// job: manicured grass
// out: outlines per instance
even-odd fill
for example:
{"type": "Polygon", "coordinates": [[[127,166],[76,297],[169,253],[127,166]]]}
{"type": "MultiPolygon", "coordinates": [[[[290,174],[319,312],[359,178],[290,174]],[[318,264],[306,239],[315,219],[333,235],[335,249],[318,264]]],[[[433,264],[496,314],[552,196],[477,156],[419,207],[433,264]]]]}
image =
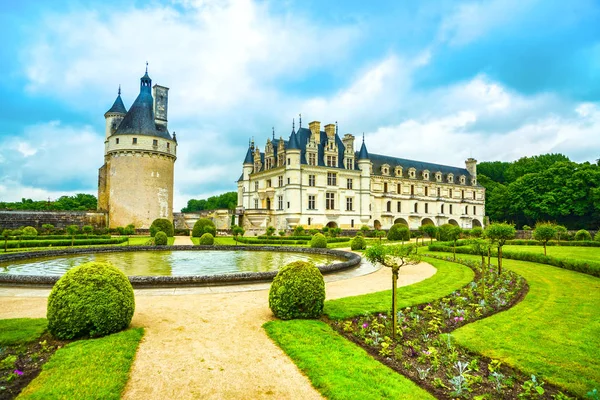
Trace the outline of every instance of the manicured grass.
{"type": "Polygon", "coordinates": [[[267,333],[288,355],[309,378],[312,384],[325,398],[334,399],[434,399],[431,395],[408,379],[398,374],[374,359],[361,348],[339,335],[329,326],[321,321],[307,320],[293,320],[289,321],[274,321],[266,323],[264,327],[267,333]]]}
{"type": "MultiPolygon", "coordinates": [[[[584,274],[541,264],[504,259],[503,266],[516,272],[526,279],[531,289],[523,301],[507,311],[465,326],[453,333],[459,344],[489,357],[498,359],[528,374],[542,375],[542,379],[570,391],[582,397],[591,389],[600,387],[600,279],[584,274]]],[[[475,256],[461,255],[458,258],[479,259],[475,256]]]]}
{"type": "MultiPolygon", "coordinates": [[[[472,281],[474,276],[473,271],[467,267],[456,263],[424,257],[423,261],[432,264],[437,270],[436,274],[427,279],[412,285],[398,288],[398,308],[428,302],[447,295],[472,281]]],[[[385,312],[391,310],[391,288],[390,290],[332,300],[326,301],[324,311],[331,319],[343,319],[366,313],[385,312]]],[[[390,288],[391,286],[391,269],[390,272],[390,288]]]]}
{"type": "Polygon", "coordinates": [[[0,320],[0,346],[10,346],[30,343],[35,341],[45,332],[47,325],[47,320],[44,318],[33,319],[27,318],[20,318],[18,319],[6,319],[0,320]]]}
{"type": "MultiPolygon", "coordinates": [[[[558,258],[574,259],[591,262],[600,262],[600,247],[587,247],[565,246],[547,246],[547,255],[558,258]]],[[[513,252],[519,252],[538,253],[543,254],[544,251],[543,246],[528,246],[506,245],[502,250],[513,252]]]]}
{"type": "Polygon", "coordinates": [[[44,366],[39,376],[30,383],[20,395],[19,399],[119,399],[129,377],[129,372],[140,341],[143,335],[143,328],[137,328],[96,339],[83,340],[71,343],[56,352],[44,366]]]}

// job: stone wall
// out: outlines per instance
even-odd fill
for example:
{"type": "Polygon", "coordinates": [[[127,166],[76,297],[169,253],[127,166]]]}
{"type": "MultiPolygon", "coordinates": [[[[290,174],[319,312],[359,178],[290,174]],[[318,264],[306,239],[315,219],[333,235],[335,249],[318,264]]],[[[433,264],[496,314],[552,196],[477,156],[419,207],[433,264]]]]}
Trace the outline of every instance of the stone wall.
{"type": "Polygon", "coordinates": [[[0,227],[3,229],[15,229],[25,226],[32,226],[38,229],[44,224],[51,224],[58,228],[63,228],[69,225],[76,225],[80,226],[90,225],[96,228],[105,228],[107,223],[107,214],[102,212],[68,211],[57,212],[51,211],[0,211],[0,227]]]}
{"type": "Polygon", "coordinates": [[[233,210],[223,209],[219,209],[215,210],[208,210],[191,213],[173,213],[173,217],[175,229],[185,229],[187,228],[192,229],[196,221],[201,218],[207,218],[214,222],[216,229],[220,231],[231,229],[231,223],[233,212],[233,210]]]}

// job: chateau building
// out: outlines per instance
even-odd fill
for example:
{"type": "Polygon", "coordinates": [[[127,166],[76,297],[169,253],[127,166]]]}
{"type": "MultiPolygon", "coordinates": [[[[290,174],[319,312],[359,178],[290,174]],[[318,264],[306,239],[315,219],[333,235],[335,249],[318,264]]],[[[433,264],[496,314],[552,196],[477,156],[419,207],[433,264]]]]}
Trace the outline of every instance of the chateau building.
{"type": "Polygon", "coordinates": [[[168,88],[157,85],[153,86],[146,67],[146,72],[140,81],[140,93],[127,112],[122,100],[120,88],[113,106],[105,113],[106,133],[104,159],[104,165],[99,169],[98,190],[98,210],[107,212],[109,227],[125,226],[132,223],[138,228],[147,229],[155,218],[165,218],[173,220],[173,201],[174,165],[176,158],[177,142],[175,133],[171,136],[167,127],[168,88]]]}
{"type": "Polygon", "coordinates": [[[466,159],[466,169],[369,153],[363,138],[360,150],[355,152],[355,137],[349,133],[339,138],[337,124],[327,124],[321,132],[320,121],[309,122],[309,128],[302,128],[301,121],[298,131],[293,127],[289,140],[269,138],[262,153],[251,141],[243,163],[243,172],[238,181],[238,223],[246,229],[261,231],[272,225],[278,230],[286,230],[301,225],[305,228],[339,227],[343,229],[358,229],[363,225],[378,229],[388,229],[395,223],[403,223],[413,230],[424,224],[441,225],[447,223],[469,228],[483,225],[485,210],[485,189],[477,183],[476,160],[472,158],[466,159]]]}

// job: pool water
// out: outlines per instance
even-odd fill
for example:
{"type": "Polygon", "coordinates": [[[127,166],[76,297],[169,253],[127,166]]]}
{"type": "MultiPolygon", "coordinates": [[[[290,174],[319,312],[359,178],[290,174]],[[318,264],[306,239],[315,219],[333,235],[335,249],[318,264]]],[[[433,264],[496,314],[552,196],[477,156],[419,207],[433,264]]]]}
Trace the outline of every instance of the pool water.
{"type": "Polygon", "coordinates": [[[274,271],[293,261],[307,261],[319,266],[345,261],[344,259],[326,255],[302,253],[262,251],[209,251],[151,251],[103,253],[42,258],[0,263],[0,274],[31,275],[62,275],[69,269],[86,262],[93,261],[110,262],[129,276],[175,276],[227,274],[245,272],[255,272],[274,271]]]}

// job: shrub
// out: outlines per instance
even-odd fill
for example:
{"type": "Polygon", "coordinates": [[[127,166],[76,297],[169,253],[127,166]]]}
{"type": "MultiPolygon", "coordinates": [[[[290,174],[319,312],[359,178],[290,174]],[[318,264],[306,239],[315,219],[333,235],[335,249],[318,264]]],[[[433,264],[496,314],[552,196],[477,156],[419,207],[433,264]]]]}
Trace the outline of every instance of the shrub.
{"type": "Polygon", "coordinates": [[[357,235],[352,239],[351,244],[351,250],[362,250],[366,249],[366,241],[362,235],[357,235]]]}
{"type": "Polygon", "coordinates": [[[214,243],[214,236],[210,233],[205,233],[200,237],[199,241],[199,245],[207,245],[212,246],[214,243]]]}
{"type": "Polygon", "coordinates": [[[480,238],[483,236],[483,232],[484,232],[482,227],[475,227],[471,229],[470,234],[472,237],[476,238],[480,238]]]}
{"type": "Polygon", "coordinates": [[[310,247],[313,248],[327,248],[327,239],[323,234],[319,233],[317,233],[311,238],[310,243],[310,247]]]}
{"type": "Polygon", "coordinates": [[[165,232],[161,231],[157,231],[154,237],[154,244],[157,246],[166,246],[168,242],[168,238],[165,232]]]}
{"type": "Polygon", "coordinates": [[[397,223],[392,226],[388,232],[387,239],[391,241],[399,241],[397,240],[408,241],[410,238],[410,231],[407,226],[403,224],[397,223]]]}
{"type": "Polygon", "coordinates": [[[577,231],[575,235],[575,240],[580,241],[585,241],[590,240],[592,239],[590,234],[587,230],[583,229],[578,231],[577,231]]]}
{"type": "Polygon", "coordinates": [[[167,219],[163,219],[159,218],[160,219],[155,219],[152,223],[150,227],[150,235],[155,238],[156,233],[160,231],[164,232],[168,237],[174,237],[174,229],[173,225],[171,221],[167,219]]]}
{"type": "Polygon", "coordinates": [[[594,241],[600,242],[600,228],[596,233],[594,237],[594,241]]]}
{"type": "Polygon", "coordinates": [[[71,339],[84,336],[102,336],[117,332],[126,328],[130,324],[135,308],[135,303],[133,289],[126,275],[111,264],[99,262],[89,262],[80,265],[68,271],[54,286],[48,299],[47,317],[48,321],[48,328],[51,334],[60,339],[71,339]]]}
{"type": "Polygon", "coordinates": [[[526,231],[530,231],[533,229],[528,225],[523,225],[522,230],[526,231]]]}
{"type": "Polygon", "coordinates": [[[38,232],[35,227],[27,226],[22,229],[23,236],[37,236],[38,234],[38,232]]]}
{"type": "Polygon", "coordinates": [[[192,232],[192,237],[200,237],[206,233],[210,233],[213,237],[216,236],[216,228],[214,223],[210,219],[204,218],[200,218],[194,225],[192,232]]]}
{"type": "Polygon", "coordinates": [[[280,269],[277,275],[272,282],[269,294],[269,306],[274,315],[283,320],[303,318],[319,318],[323,311],[325,296],[325,288],[323,276],[319,270],[313,265],[307,262],[301,261],[297,261],[289,264],[280,269]]]}
{"type": "Polygon", "coordinates": [[[301,225],[299,225],[294,228],[293,233],[294,236],[299,236],[303,235],[305,230],[303,226],[301,225]]]}

